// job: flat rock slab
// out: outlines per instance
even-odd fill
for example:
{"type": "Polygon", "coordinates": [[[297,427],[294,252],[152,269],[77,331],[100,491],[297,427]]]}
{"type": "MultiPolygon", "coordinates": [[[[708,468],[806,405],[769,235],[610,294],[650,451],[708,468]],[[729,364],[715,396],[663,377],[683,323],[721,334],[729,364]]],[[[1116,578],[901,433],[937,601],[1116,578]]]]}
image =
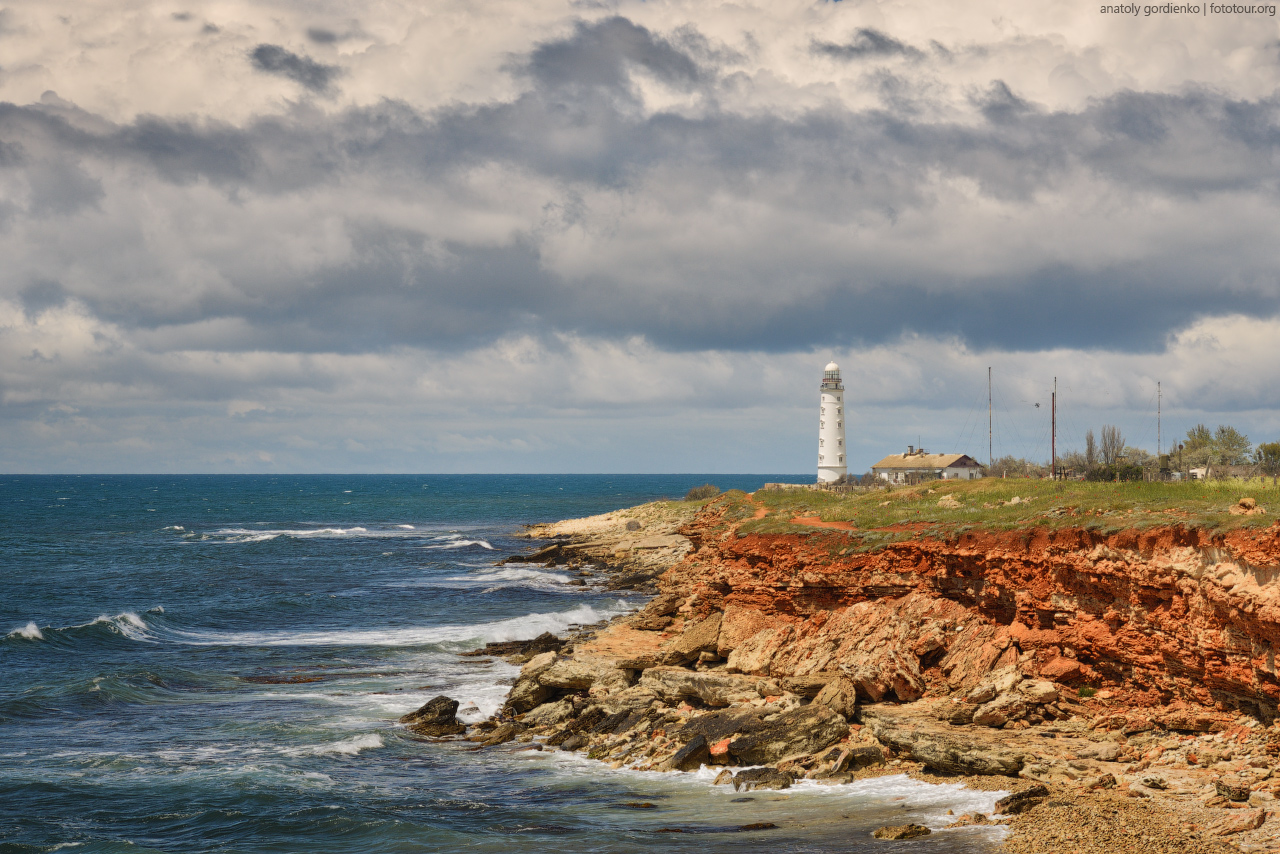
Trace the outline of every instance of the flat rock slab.
{"type": "Polygon", "coordinates": [[[934,770],[952,774],[996,775],[1017,776],[1026,763],[1026,754],[1007,747],[1008,738],[997,730],[978,726],[955,727],[939,721],[922,709],[882,704],[863,708],[860,715],[880,742],[934,770]]]}

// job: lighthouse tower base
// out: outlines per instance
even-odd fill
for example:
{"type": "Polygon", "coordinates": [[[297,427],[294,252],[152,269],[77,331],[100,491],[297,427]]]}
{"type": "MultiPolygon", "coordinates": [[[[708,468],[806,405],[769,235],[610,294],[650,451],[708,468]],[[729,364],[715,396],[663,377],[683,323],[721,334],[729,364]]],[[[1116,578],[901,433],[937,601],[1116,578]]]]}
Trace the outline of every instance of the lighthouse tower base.
{"type": "Polygon", "coordinates": [[[817,483],[833,483],[847,476],[847,468],[843,466],[819,466],[817,474],[817,483]]]}

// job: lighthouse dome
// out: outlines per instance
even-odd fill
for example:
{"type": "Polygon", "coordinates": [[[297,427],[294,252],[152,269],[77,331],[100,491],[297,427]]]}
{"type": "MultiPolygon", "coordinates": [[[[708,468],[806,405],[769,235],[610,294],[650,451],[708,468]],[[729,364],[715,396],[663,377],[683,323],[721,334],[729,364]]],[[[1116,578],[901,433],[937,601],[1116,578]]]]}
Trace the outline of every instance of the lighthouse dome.
{"type": "Polygon", "coordinates": [[[824,370],[828,372],[836,371],[840,370],[838,364],[833,361],[827,364],[824,370]]]}

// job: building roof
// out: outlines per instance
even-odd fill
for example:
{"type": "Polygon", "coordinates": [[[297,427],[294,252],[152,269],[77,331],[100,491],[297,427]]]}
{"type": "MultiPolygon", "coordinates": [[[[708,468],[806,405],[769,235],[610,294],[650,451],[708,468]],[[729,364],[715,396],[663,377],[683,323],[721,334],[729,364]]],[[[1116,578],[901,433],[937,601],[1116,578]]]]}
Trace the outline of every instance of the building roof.
{"type": "Polygon", "coordinates": [[[966,454],[926,454],[916,453],[910,454],[903,453],[890,455],[873,465],[871,469],[940,469],[955,466],[967,467],[981,465],[966,454]]]}

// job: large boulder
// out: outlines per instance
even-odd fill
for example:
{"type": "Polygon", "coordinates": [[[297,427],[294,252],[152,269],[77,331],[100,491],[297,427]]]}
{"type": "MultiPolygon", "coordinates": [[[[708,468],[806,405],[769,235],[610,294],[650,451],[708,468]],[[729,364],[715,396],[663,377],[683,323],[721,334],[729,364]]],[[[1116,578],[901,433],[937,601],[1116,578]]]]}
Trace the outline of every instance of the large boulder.
{"type": "Polygon", "coordinates": [[[837,677],[826,682],[817,693],[813,700],[815,704],[826,706],[847,719],[851,720],[855,717],[857,710],[857,700],[856,689],[852,682],[842,677],[837,677]]]}
{"type": "Polygon", "coordinates": [[[832,745],[848,735],[848,725],[846,719],[825,706],[810,704],[779,715],[775,718],[762,722],[764,726],[731,742],[729,750],[732,757],[743,764],[761,765],[777,762],[789,756],[816,752],[832,745]]]}
{"type": "Polygon", "coordinates": [[[1023,677],[1014,666],[999,669],[988,674],[968,692],[965,698],[967,702],[980,705],[990,702],[1000,695],[1010,692],[1022,681],[1023,677]]]}
{"type": "Polygon", "coordinates": [[[667,701],[695,699],[710,706],[719,708],[759,698],[754,678],[711,672],[697,672],[678,667],[663,666],[650,668],[644,671],[638,687],[650,690],[667,701]]]}
{"type": "Polygon", "coordinates": [[[732,781],[736,790],[744,789],[748,791],[756,789],[782,789],[791,788],[794,779],[788,774],[773,768],[766,767],[746,770],[738,773],[734,776],[732,781]]]}
{"type": "Polygon", "coordinates": [[[772,709],[749,706],[739,706],[727,709],[694,716],[683,726],[672,733],[672,737],[681,742],[689,741],[697,736],[702,736],[712,745],[717,745],[725,740],[761,730],[767,726],[762,719],[771,714],[772,709]]]}
{"type": "Polygon", "coordinates": [[[687,627],[683,633],[671,643],[663,659],[669,663],[695,660],[701,652],[708,651],[712,652],[716,651],[723,613],[716,612],[708,617],[687,627]]]}
{"type": "Polygon", "coordinates": [[[681,748],[660,766],[661,770],[670,770],[693,771],[697,770],[703,765],[708,763],[710,758],[708,741],[703,736],[697,735],[681,748]]]}
{"type": "Polygon", "coordinates": [[[458,701],[443,695],[434,698],[415,711],[402,716],[399,720],[412,731],[420,735],[435,737],[462,733],[467,728],[454,717],[459,706],[458,701]]]}
{"type": "Polygon", "coordinates": [[[524,713],[555,697],[558,692],[540,681],[539,677],[557,662],[557,654],[553,650],[535,656],[524,665],[518,678],[508,696],[506,704],[507,708],[516,713],[524,713]]]}
{"type": "Polygon", "coordinates": [[[998,696],[993,700],[978,707],[974,712],[973,723],[977,725],[1000,728],[1010,721],[1019,719],[1025,716],[1029,710],[1029,705],[1026,697],[1018,692],[1011,692],[998,696]]]}
{"type": "Polygon", "coordinates": [[[931,769],[950,774],[1017,776],[1024,766],[1026,759],[1023,753],[1004,747],[1003,735],[985,729],[953,728],[907,708],[879,707],[864,707],[861,717],[877,740],[898,753],[913,758],[931,769]]]}

